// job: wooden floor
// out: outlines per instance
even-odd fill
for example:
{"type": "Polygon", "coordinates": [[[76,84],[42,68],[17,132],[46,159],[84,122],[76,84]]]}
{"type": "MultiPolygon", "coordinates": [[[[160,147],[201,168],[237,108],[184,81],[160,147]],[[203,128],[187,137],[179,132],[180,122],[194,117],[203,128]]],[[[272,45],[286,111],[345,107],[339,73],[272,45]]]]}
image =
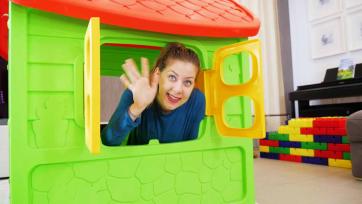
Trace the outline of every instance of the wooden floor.
{"type": "Polygon", "coordinates": [[[362,204],[362,181],[355,180],[351,173],[351,169],[340,168],[317,165],[282,161],[259,158],[254,160],[255,181],[256,191],[256,200],[258,204],[337,204],[362,204]]]}

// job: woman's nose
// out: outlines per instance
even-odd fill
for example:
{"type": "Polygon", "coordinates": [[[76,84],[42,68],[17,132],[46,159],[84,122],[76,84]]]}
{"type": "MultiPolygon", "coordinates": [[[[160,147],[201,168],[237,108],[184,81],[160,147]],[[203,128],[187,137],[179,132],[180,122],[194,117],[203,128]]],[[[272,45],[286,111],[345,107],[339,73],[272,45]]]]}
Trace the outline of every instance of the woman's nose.
{"type": "Polygon", "coordinates": [[[177,82],[175,83],[173,88],[175,92],[180,93],[182,92],[182,82],[177,82]]]}

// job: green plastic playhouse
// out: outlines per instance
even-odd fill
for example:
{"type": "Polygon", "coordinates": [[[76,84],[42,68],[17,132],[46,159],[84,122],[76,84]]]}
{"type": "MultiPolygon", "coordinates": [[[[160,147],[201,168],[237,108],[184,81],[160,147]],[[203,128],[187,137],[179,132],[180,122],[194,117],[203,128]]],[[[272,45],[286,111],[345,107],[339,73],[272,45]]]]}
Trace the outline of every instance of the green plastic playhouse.
{"type": "Polygon", "coordinates": [[[257,34],[260,22],[247,10],[233,1],[193,0],[176,1],[156,0],[118,0],[84,1],[54,0],[45,1],[29,0],[11,0],[10,5],[9,43],[10,135],[10,199],[12,204],[99,203],[244,203],[255,204],[252,138],[264,137],[263,96],[258,40],[248,41],[247,37],[257,34]],[[198,86],[206,94],[207,106],[206,115],[200,126],[198,140],[163,145],[154,140],[149,145],[109,147],[99,144],[99,99],[99,76],[121,76],[120,66],[124,59],[145,56],[153,62],[165,44],[172,41],[181,42],[197,52],[201,60],[203,72],[198,86]],[[86,34],[87,26],[95,28],[95,32],[86,34]],[[95,39],[90,43],[87,38],[95,39]],[[87,72],[92,76],[87,79],[87,72]],[[92,70],[85,70],[87,66],[92,70]]]}

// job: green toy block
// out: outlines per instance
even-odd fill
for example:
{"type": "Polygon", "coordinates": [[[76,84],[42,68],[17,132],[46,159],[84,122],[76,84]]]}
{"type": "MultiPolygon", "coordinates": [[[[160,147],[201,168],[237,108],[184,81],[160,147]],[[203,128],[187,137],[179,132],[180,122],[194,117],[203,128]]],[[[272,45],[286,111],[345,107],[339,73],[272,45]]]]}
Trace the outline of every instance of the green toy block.
{"type": "Polygon", "coordinates": [[[327,150],[328,146],[327,147],[327,143],[310,142],[301,142],[301,148],[304,149],[308,149],[323,150],[327,150]]]}
{"type": "Polygon", "coordinates": [[[343,159],[347,160],[351,160],[351,156],[349,152],[343,152],[343,159]]]}
{"type": "Polygon", "coordinates": [[[281,134],[277,132],[271,132],[268,134],[268,138],[271,140],[287,141],[289,141],[289,135],[287,134],[281,134]]]}
{"type": "Polygon", "coordinates": [[[269,152],[274,153],[286,154],[290,154],[290,148],[282,147],[271,147],[271,145],[269,148],[269,152]]]}
{"type": "Polygon", "coordinates": [[[345,144],[349,144],[348,136],[342,136],[342,143],[345,144]]]}

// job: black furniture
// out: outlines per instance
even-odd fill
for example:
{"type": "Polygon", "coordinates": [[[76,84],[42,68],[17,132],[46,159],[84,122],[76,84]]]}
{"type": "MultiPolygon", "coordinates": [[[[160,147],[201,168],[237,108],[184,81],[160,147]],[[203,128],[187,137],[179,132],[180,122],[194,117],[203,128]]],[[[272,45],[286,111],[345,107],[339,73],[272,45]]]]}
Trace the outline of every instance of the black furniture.
{"type": "Polygon", "coordinates": [[[298,106],[299,117],[307,117],[330,116],[345,116],[349,115],[354,112],[362,109],[362,101],[358,102],[335,104],[314,105],[310,105],[310,100],[328,99],[335,98],[340,98],[356,96],[362,96],[362,63],[355,66],[355,78],[342,80],[337,80],[337,74],[338,68],[333,68],[326,71],[325,77],[323,82],[318,84],[314,84],[301,86],[298,86],[297,90],[289,93],[289,99],[291,103],[292,118],[295,118],[295,102],[297,102],[298,106]]]}
{"type": "Polygon", "coordinates": [[[8,76],[7,65],[7,61],[3,59],[0,56],[0,119],[3,119],[8,118],[8,76]]]}

